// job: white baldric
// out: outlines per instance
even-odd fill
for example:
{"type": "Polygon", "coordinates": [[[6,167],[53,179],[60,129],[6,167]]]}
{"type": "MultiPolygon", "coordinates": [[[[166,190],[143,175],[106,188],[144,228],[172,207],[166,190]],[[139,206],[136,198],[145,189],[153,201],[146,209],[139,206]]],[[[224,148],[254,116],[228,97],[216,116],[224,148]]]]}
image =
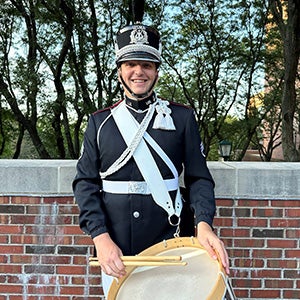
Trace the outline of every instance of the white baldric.
{"type": "MultiPolygon", "coordinates": [[[[131,157],[130,153],[132,154],[144,179],[147,184],[155,202],[165,210],[168,214],[170,224],[177,226],[179,223],[173,224],[171,220],[172,215],[176,215],[180,222],[180,215],[182,207],[182,201],[179,189],[177,170],[172,162],[166,154],[161,148],[146,131],[146,129],[153,115],[157,102],[150,105],[149,110],[142,123],[140,124],[136,121],[125,105],[125,100],[116,107],[112,109],[112,115],[128,147],[123,153],[127,153],[131,157]],[[169,167],[173,174],[174,178],[177,182],[176,187],[177,191],[175,203],[175,207],[174,207],[166,185],[151,153],[144,139],[146,139],[151,146],[160,156],[169,167]],[[131,148],[134,143],[134,149],[131,148]]],[[[113,173],[108,171],[99,174],[103,180],[107,175],[113,173]]],[[[124,157],[118,161],[121,165],[124,160],[129,161],[124,157]]]]}

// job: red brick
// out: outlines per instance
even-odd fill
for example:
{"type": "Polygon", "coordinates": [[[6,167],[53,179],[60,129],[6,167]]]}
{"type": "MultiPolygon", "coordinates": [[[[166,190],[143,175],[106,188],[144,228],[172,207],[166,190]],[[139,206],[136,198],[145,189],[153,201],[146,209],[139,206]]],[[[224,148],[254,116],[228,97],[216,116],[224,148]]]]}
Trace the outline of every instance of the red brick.
{"type": "Polygon", "coordinates": [[[20,196],[13,196],[12,198],[11,196],[11,201],[9,201],[13,204],[39,204],[41,203],[41,199],[40,197],[36,197],[20,196]]]}
{"type": "Polygon", "coordinates": [[[226,206],[229,207],[233,207],[234,205],[234,200],[228,199],[216,199],[217,208],[218,207],[226,206]]]}
{"type": "Polygon", "coordinates": [[[239,279],[235,279],[233,282],[234,286],[238,287],[239,288],[246,288],[246,287],[251,289],[256,288],[260,288],[262,283],[261,280],[257,279],[253,279],[241,278],[239,279]]]}
{"type": "Polygon", "coordinates": [[[9,245],[1,245],[0,249],[0,253],[6,254],[17,253],[24,253],[24,248],[23,246],[13,245],[15,246],[9,245]]]}
{"type": "Polygon", "coordinates": [[[214,220],[214,226],[219,227],[231,227],[233,223],[233,222],[232,218],[220,218],[216,217],[214,220]]]}
{"type": "Polygon", "coordinates": [[[282,209],[266,208],[261,208],[257,209],[253,209],[253,217],[274,217],[272,218],[279,217],[283,217],[283,211],[282,209]]]}
{"type": "Polygon", "coordinates": [[[0,283],[6,283],[7,276],[5,275],[0,275],[0,283]]]}
{"type": "Polygon", "coordinates": [[[300,207],[299,209],[293,208],[289,209],[285,209],[285,217],[292,218],[299,218],[300,216],[300,207]]]}
{"type": "Polygon", "coordinates": [[[280,278],[281,274],[281,270],[267,269],[257,269],[259,270],[255,270],[251,271],[251,278],[280,278]]]}
{"type": "Polygon", "coordinates": [[[240,249],[234,248],[230,249],[227,249],[229,256],[233,258],[242,257],[247,258],[251,257],[250,256],[249,252],[250,253],[249,249],[240,249]]]}
{"type": "Polygon", "coordinates": [[[266,228],[268,224],[268,220],[267,219],[251,218],[242,218],[237,220],[237,226],[240,227],[262,227],[266,228]]]}
{"type": "Polygon", "coordinates": [[[41,215],[39,214],[47,215],[45,214],[52,215],[53,213],[53,206],[49,205],[41,205],[43,204],[34,205],[30,204],[32,205],[26,205],[25,208],[26,214],[31,215],[41,215]]]}
{"type": "Polygon", "coordinates": [[[11,234],[19,234],[23,232],[23,228],[24,228],[23,224],[21,225],[1,225],[0,223],[0,233],[11,234]]]}
{"type": "Polygon", "coordinates": [[[254,239],[246,238],[244,239],[234,239],[234,247],[254,248],[262,248],[264,245],[264,240],[262,239],[254,239]]]}
{"type": "Polygon", "coordinates": [[[272,249],[274,250],[266,249],[254,249],[253,252],[253,257],[268,258],[281,258],[282,256],[283,251],[282,250],[272,249]]]}
{"type": "Polygon", "coordinates": [[[299,289],[292,289],[288,290],[284,290],[283,292],[283,295],[284,299],[300,299],[300,293],[299,289]]]}
{"type": "Polygon", "coordinates": [[[276,227],[289,228],[293,228],[293,227],[298,229],[300,226],[300,219],[289,219],[283,218],[285,219],[271,219],[270,222],[270,227],[276,227]]]}
{"type": "Polygon", "coordinates": [[[89,287],[89,294],[92,295],[99,295],[103,294],[103,290],[102,287],[98,286],[99,287],[89,287]]]}
{"type": "Polygon", "coordinates": [[[285,255],[285,258],[295,258],[295,259],[300,257],[300,249],[289,249],[284,251],[285,255]]]}
{"type": "Polygon", "coordinates": [[[264,260],[260,259],[245,259],[240,258],[242,259],[234,259],[234,267],[245,268],[245,267],[256,268],[262,268],[264,265],[264,260]]]}
{"type": "Polygon", "coordinates": [[[60,197],[54,196],[56,197],[44,197],[43,199],[43,203],[52,204],[54,203],[59,204],[75,204],[75,202],[74,197],[66,197],[64,196],[60,197]]]}
{"type": "MultiPolygon", "coordinates": [[[[102,298],[99,298],[99,295],[103,294],[101,291],[101,294],[94,296],[89,296],[88,299],[91,300],[102,300],[102,298]]],[[[72,300],[86,300],[86,297],[82,296],[74,296],[73,295],[72,300]]]]}
{"type": "MultiPolygon", "coordinates": [[[[75,295],[73,296],[80,295],[80,296],[84,295],[84,292],[85,286],[62,286],[60,289],[60,294],[63,295],[75,295]]],[[[95,293],[94,295],[96,295],[95,293]]],[[[100,297],[100,294],[99,295],[100,297]]]]}
{"type": "Polygon", "coordinates": [[[57,230],[56,226],[50,226],[42,225],[42,224],[38,226],[39,225],[31,225],[35,223],[30,223],[32,224],[27,224],[25,227],[25,234],[29,234],[40,235],[44,236],[47,235],[55,235],[57,230]]]}
{"type": "Polygon", "coordinates": [[[40,220],[40,216],[17,215],[12,215],[11,218],[11,224],[37,224],[41,223],[40,220]]]}
{"type": "Polygon", "coordinates": [[[72,257],[73,256],[64,256],[54,255],[48,256],[50,255],[45,255],[41,257],[41,263],[44,264],[60,264],[65,264],[69,265],[71,263],[72,257]]]}
{"type": "Polygon", "coordinates": [[[288,269],[284,270],[283,274],[284,273],[283,277],[284,275],[284,278],[289,279],[298,279],[299,277],[299,270],[295,268],[296,269],[288,269]]]}
{"type": "Polygon", "coordinates": [[[5,214],[4,216],[4,214],[0,214],[0,224],[9,224],[10,222],[10,216],[5,214]]]}
{"type": "Polygon", "coordinates": [[[240,269],[236,268],[236,269],[231,270],[231,276],[233,276],[235,278],[249,278],[250,270],[246,269],[240,269]]]}
{"type": "MultiPolygon", "coordinates": [[[[71,225],[69,226],[63,226],[62,229],[63,227],[63,232],[66,234],[78,235],[82,235],[84,234],[83,232],[78,225],[71,225]]],[[[60,228],[59,225],[58,228],[60,228]]],[[[92,240],[91,241],[92,243],[92,240]]]]}
{"type": "Polygon", "coordinates": [[[81,266],[69,265],[67,267],[65,266],[58,266],[56,267],[57,271],[57,273],[63,275],[63,274],[67,274],[72,275],[72,274],[81,275],[86,273],[86,268],[85,266],[81,266]]]}
{"type": "MultiPolygon", "coordinates": [[[[44,300],[68,300],[71,298],[68,296],[45,296],[45,295],[41,298],[44,300]]],[[[77,298],[72,297],[72,300],[77,298]]],[[[99,296],[97,300],[101,300],[99,298],[99,296]]],[[[82,298],[85,299],[86,299],[86,297],[82,298]]],[[[89,300],[91,299],[89,296],[89,300]]]]}
{"type": "Polygon", "coordinates": [[[237,206],[240,207],[267,207],[269,203],[268,200],[259,200],[243,199],[239,199],[238,202],[237,206]]]}
{"type": "Polygon", "coordinates": [[[89,262],[87,257],[85,256],[73,256],[73,263],[76,265],[88,265],[89,262]]]}
{"type": "Polygon", "coordinates": [[[238,287],[234,289],[235,294],[238,299],[244,299],[249,298],[249,289],[241,289],[238,287]]]}
{"type": "Polygon", "coordinates": [[[55,294],[56,286],[54,285],[39,285],[41,284],[34,285],[32,284],[27,286],[28,294],[38,295],[40,294],[53,295],[55,294]]]}
{"type": "Polygon", "coordinates": [[[0,196],[0,204],[5,204],[9,203],[9,197],[7,196],[0,196]]]}
{"type": "Polygon", "coordinates": [[[39,262],[39,256],[35,255],[10,255],[10,259],[11,263],[16,264],[38,264],[39,262]]]}
{"type": "Polygon", "coordinates": [[[293,288],[293,280],[278,280],[273,279],[271,280],[265,280],[265,287],[268,288],[278,289],[289,288],[293,288]]]}
{"type": "Polygon", "coordinates": [[[296,268],[297,266],[297,262],[296,260],[292,260],[284,259],[280,260],[268,259],[267,262],[267,267],[270,268],[281,268],[279,269],[288,268],[296,268]]]}
{"type": "Polygon", "coordinates": [[[18,285],[14,284],[10,285],[11,284],[1,284],[0,287],[0,294],[12,294],[10,293],[17,294],[22,294],[23,286],[24,285],[18,285]]]}
{"type": "Polygon", "coordinates": [[[261,298],[274,299],[280,299],[280,290],[268,289],[259,290],[261,289],[257,290],[250,290],[250,294],[252,298],[256,298],[263,299],[261,298]]]}
{"type": "MultiPolygon", "coordinates": [[[[21,296],[10,295],[9,298],[9,300],[24,300],[24,298],[25,297],[21,296]]],[[[38,300],[41,298],[38,296],[26,296],[26,300],[38,300]]]]}
{"type": "Polygon", "coordinates": [[[295,238],[300,239],[300,229],[295,229],[291,230],[287,229],[286,232],[286,238],[295,238]]]}
{"type": "MultiPolygon", "coordinates": [[[[9,255],[7,254],[2,255],[4,254],[0,255],[0,264],[3,263],[1,264],[6,263],[8,262],[8,259],[9,255]]],[[[0,247],[1,249],[1,245],[0,247]]]]}
{"type": "Polygon", "coordinates": [[[283,240],[275,239],[270,239],[268,240],[267,241],[267,247],[270,248],[296,248],[297,246],[297,242],[299,241],[293,240],[286,240],[288,239],[283,240]]]}
{"type": "Polygon", "coordinates": [[[273,200],[272,203],[272,207],[289,207],[287,208],[294,207],[300,207],[299,202],[299,200],[273,200]]]}
{"type": "Polygon", "coordinates": [[[99,272],[94,276],[89,276],[88,281],[90,286],[91,285],[100,286],[101,284],[101,279],[100,272],[99,272]]]}
{"type": "Polygon", "coordinates": [[[241,228],[221,228],[220,231],[220,235],[224,237],[249,237],[250,235],[250,231],[249,229],[241,228]]]}
{"type": "Polygon", "coordinates": [[[81,235],[79,236],[75,236],[74,239],[74,244],[79,245],[89,245],[93,244],[93,243],[90,237],[86,235],[84,236],[85,235],[81,235]]]}
{"type": "Polygon", "coordinates": [[[3,244],[8,244],[8,237],[9,239],[8,235],[0,235],[0,245],[3,244]]]}

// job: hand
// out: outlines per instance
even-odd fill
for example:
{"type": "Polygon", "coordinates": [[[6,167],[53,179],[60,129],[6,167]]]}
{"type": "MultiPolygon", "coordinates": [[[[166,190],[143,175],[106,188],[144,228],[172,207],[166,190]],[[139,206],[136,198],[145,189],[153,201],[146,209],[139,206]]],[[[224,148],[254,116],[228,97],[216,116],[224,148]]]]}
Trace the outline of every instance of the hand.
{"type": "Polygon", "coordinates": [[[200,222],[197,226],[197,238],[199,242],[207,251],[210,256],[214,259],[218,259],[218,257],[219,257],[224,268],[226,273],[228,274],[230,273],[229,268],[229,260],[228,255],[223,242],[219,239],[208,224],[204,222],[200,222]]]}
{"type": "Polygon", "coordinates": [[[104,233],[92,239],[96,248],[98,261],[103,271],[108,275],[113,276],[118,278],[122,277],[126,275],[125,267],[121,259],[122,253],[121,249],[113,242],[108,233],[104,233]]]}

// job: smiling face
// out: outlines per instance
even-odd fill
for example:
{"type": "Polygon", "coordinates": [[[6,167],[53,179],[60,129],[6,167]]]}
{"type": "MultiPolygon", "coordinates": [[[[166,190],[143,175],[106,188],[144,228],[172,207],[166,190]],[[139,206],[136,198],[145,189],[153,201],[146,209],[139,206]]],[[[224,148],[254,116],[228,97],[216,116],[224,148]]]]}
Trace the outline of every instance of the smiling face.
{"type": "Polygon", "coordinates": [[[156,83],[158,72],[155,62],[145,61],[131,60],[133,61],[126,61],[122,63],[119,69],[119,79],[121,75],[125,85],[123,84],[126,96],[132,99],[132,92],[136,95],[146,95],[137,98],[140,100],[146,98],[152,91],[154,82],[156,83]]]}

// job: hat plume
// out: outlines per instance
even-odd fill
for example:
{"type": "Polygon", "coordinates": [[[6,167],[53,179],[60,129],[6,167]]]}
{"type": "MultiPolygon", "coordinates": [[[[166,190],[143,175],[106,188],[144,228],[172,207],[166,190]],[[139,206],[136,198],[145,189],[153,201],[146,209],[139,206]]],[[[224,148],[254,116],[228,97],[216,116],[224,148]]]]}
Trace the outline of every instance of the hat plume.
{"type": "Polygon", "coordinates": [[[132,0],[132,8],[131,6],[132,11],[133,23],[142,23],[144,14],[145,2],[145,0],[132,0]]]}

